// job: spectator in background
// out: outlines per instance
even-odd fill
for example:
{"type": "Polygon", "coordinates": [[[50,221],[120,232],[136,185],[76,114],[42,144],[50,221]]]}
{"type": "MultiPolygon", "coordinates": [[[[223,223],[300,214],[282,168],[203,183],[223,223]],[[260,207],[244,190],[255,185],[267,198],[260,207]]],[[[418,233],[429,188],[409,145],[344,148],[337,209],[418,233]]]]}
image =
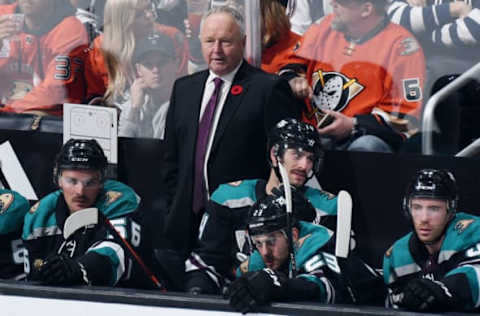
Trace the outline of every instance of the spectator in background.
{"type": "Polygon", "coordinates": [[[289,16],[291,24],[291,30],[297,34],[303,35],[308,28],[314,23],[318,21],[323,17],[327,15],[332,12],[331,4],[329,0],[276,0],[287,6],[287,16],[289,16]]]}
{"type": "Polygon", "coordinates": [[[389,6],[388,13],[392,22],[402,25],[416,35],[424,50],[427,62],[427,77],[430,83],[426,88],[426,93],[430,94],[431,88],[436,80],[445,75],[462,73],[480,61],[480,57],[478,53],[480,46],[480,1],[474,0],[467,1],[431,0],[394,0],[389,6]]]}
{"type": "Polygon", "coordinates": [[[154,33],[159,33],[167,35],[173,40],[175,48],[175,59],[177,63],[176,71],[170,75],[179,76],[186,73],[186,69],[188,58],[188,45],[182,33],[175,28],[159,24],[154,22],[154,11],[150,0],[107,0],[105,7],[104,22],[104,34],[96,38],[91,49],[86,53],[82,52],[85,63],[85,77],[87,91],[86,102],[95,97],[103,97],[106,103],[113,103],[119,92],[123,92],[135,78],[135,68],[133,64],[133,56],[137,42],[154,33]]]}
{"type": "Polygon", "coordinates": [[[277,0],[260,0],[261,25],[262,51],[261,68],[265,71],[271,73],[278,74],[279,70],[288,63],[288,57],[294,54],[294,49],[300,40],[301,36],[295,33],[290,30],[291,24],[285,12],[285,7],[277,0]]]}
{"type": "Polygon", "coordinates": [[[136,73],[136,77],[130,87],[116,100],[115,105],[119,107],[121,111],[119,122],[119,136],[158,138],[163,139],[166,116],[168,108],[170,94],[175,78],[172,74],[175,73],[176,68],[174,44],[170,38],[162,34],[153,34],[137,43],[133,61],[136,73]]]}
{"type": "Polygon", "coordinates": [[[295,76],[289,81],[294,93],[301,98],[307,98],[308,111],[303,117],[308,120],[321,122],[322,111],[334,119],[329,125],[320,125],[319,133],[333,141],[333,148],[340,149],[385,152],[391,152],[400,147],[408,136],[414,132],[422,101],[422,91],[425,74],[424,56],[421,48],[411,34],[400,26],[390,23],[386,15],[386,4],[384,0],[333,0],[333,14],[314,25],[306,32],[296,53],[298,60],[286,66],[282,75],[286,77],[295,76]]]}
{"type": "Polygon", "coordinates": [[[103,33],[103,24],[104,8],[106,0],[70,0],[72,4],[76,9],[76,17],[84,24],[87,29],[87,32],[89,36],[89,41],[91,42],[99,35],[103,33]]]}
{"type": "MultiPolygon", "coordinates": [[[[427,80],[425,86],[425,94],[427,98],[432,95],[454,79],[480,61],[479,49],[480,33],[480,1],[476,0],[461,1],[439,0],[394,0],[389,6],[388,13],[392,22],[402,25],[409,30],[417,37],[425,52],[427,69],[427,80]]],[[[437,127],[433,133],[436,152],[454,154],[473,140],[479,137],[480,133],[476,119],[480,113],[478,106],[478,83],[473,82],[462,89],[450,94],[447,98],[438,104],[434,114],[437,127]]],[[[406,151],[421,151],[421,134],[419,133],[404,146],[406,151]]]]}
{"type": "Polygon", "coordinates": [[[82,64],[68,55],[79,46],[88,44],[88,36],[80,21],[73,16],[75,12],[69,1],[61,0],[19,0],[13,4],[0,6],[0,75],[1,79],[0,84],[1,103],[5,106],[0,111],[17,112],[39,111],[44,114],[55,115],[61,115],[63,102],[79,103],[82,99],[82,87],[75,89],[80,80],[75,79],[82,64]],[[13,13],[20,13],[24,15],[24,23],[20,23],[21,30],[15,28],[14,23],[9,15],[13,13]]]}

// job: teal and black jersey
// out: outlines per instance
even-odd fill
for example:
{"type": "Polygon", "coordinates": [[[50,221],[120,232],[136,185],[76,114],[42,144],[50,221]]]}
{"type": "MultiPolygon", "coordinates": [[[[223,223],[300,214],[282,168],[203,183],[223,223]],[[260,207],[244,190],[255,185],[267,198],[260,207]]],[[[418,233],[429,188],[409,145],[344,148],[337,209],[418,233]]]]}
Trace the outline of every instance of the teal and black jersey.
{"type": "Polygon", "coordinates": [[[437,281],[441,281],[448,289],[461,303],[466,311],[480,307],[480,218],[466,213],[457,213],[447,227],[440,251],[432,255],[428,253],[426,248],[416,235],[412,232],[395,242],[385,254],[383,263],[384,281],[389,288],[389,304],[393,307],[398,307],[392,302],[396,301],[394,296],[399,294],[407,282],[413,278],[426,278],[437,281]]]}
{"type": "Polygon", "coordinates": [[[29,274],[51,255],[64,254],[76,259],[84,265],[91,283],[95,285],[114,285],[121,281],[128,283],[133,262],[127,256],[127,252],[122,244],[114,239],[105,221],[106,217],[116,229],[134,248],[140,246],[140,241],[141,228],[137,218],[137,211],[140,201],[139,197],[132,188],[118,181],[107,180],[94,205],[99,211],[101,215],[97,224],[86,226],[75,231],[69,236],[64,237],[64,227],[70,212],[61,191],[56,191],[46,196],[34,205],[26,215],[23,229],[22,238],[26,247],[25,260],[25,272],[29,274]]]}
{"type": "MultiPolygon", "coordinates": [[[[380,301],[384,303],[384,288],[380,276],[362,260],[354,254],[350,254],[348,258],[339,258],[335,256],[335,236],[334,232],[323,226],[300,221],[298,225],[299,235],[298,240],[295,244],[296,277],[289,279],[285,288],[287,300],[292,301],[308,298],[317,302],[326,303],[341,303],[376,304],[380,301]]],[[[267,267],[259,252],[255,250],[236,270],[237,278],[250,272],[262,270],[267,267]]],[[[287,276],[291,267],[289,258],[277,272],[287,276]]]]}
{"type": "Polygon", "coordinates": [[[10,190],[0,189],[0,279],[8,279],[20,276],[23,272],[23,246],[21,238],[21,235],[24,217],[30,208],[28,200],[18,193],[10,190]]]}
{"type": "MultiPolygon", "coordinates": [[[[221,287],[225,278],[229,279],[234,277],[234,268],[238,266],[237,253],[246,251],[248,243],[245,237],[249,209],[256,201],[266,196],[266,180],[253,179],[233,182],[221,185],[214,191],[208,204],[200,226],[199,238],[191,255],[186,261],[187,283],[188,288],[189,276],[188,272],[199,271],[206,274],[210,280],[216,283],[216,287],[221,287]]],[[[337,198],[330,193],[305,186],[299,190],[312,205],[317,213],[312,216],[314,223],[319,223],[324,217],[335,216],[337,211],[337,198]]]]}

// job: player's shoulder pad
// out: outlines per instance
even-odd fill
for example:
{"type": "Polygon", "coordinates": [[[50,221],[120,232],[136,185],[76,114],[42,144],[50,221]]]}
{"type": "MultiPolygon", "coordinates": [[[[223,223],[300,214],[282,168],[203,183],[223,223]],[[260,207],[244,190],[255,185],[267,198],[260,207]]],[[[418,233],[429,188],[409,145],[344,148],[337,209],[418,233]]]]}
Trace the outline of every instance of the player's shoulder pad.
{"type": "Polygon", "coordinates": [[[299,221],[299,238],[298,249],[296,255],[298,264],[300,265],[311,257],[313,252],[314,253],[328,243],[328,242],[332,237],[334,233],[330,230],[323,226],[317,225],[302,221],[299,221]]]}
{"type": "Polygon", "coordinates": [[[213,193],[211,197],[211,200],[216,203],[230,208],[236,208],[248,206],[253,205],[257,199],[256,194],[256,186],[258,179],[253,180],[244,180],[232,182],[220,185],[213,193]]]}
{"type": "Polygon", "coordinates": [[[384,282],[387,284],[394,282],[396,277],[402,277],[406,275],[418,272],[421,268],[415,262],[411,253],[409,249],[409,241],[413,234],[412,231],[398,240],[385,252],[383,260],[383,274],[384,282]]]}
{"type": "Polygon", "coordinates": [[[51,193],[44,197],[34,205],[30,209],[25,215],[23,228],[22,237],[25,240],[33,239],[40,236],[36,233],[42,231],[48,234],[53,234],[58,229],[56,220],[55,211],[58,199],[62,191],[58,190],[51,193]]]}
{"type": "Polygon", "coordinates": [[[28,200],[18,193],[14,191],[10,190],[0,189],[0,234],[6,234],[17,230],[21,228],[25,214],[29,209],[29,204],[28,200]]]}
{"type": "Polygon", "coordinates": [[[136,211],[140,203],[141,199],[131,187],[121,182],[114,180],[106,180],[101,195],[97,201],[96,206],[106,217],[110,219],[122,216],[136,211]]]}
{"type": "Polygon", "coordinates": [[[319,214],[323,216],[326,215],[337,215],[337,196],[329,192],[306,186],[304,195],[310,202],[314,207],[319,214]]]}
{"type": "Polygon", "coordinates": [[[446,236],[439,255],[439,260],[447,260],[450,256],[459,251],[467,249],[480,242],[480,236],[478,233],[480,230],[480,217],[462,212],[459,212],[451,222],[448,227],[446,232],[446,236]]]}

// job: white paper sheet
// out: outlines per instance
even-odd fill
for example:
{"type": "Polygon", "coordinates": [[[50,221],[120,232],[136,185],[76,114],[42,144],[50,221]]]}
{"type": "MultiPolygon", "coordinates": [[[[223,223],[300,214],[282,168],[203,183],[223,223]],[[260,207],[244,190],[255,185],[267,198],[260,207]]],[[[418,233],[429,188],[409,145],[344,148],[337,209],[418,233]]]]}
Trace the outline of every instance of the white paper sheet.
{"type": "Polygon", "coordinates": [[[64,126],[63,141],[64,143],[71,138],[84,139],[96,139],[104,151],[110,164],[117,164],[118,160],[118,148],[117,109],[108,107],[65,103],[63,109],[64,126]]]}

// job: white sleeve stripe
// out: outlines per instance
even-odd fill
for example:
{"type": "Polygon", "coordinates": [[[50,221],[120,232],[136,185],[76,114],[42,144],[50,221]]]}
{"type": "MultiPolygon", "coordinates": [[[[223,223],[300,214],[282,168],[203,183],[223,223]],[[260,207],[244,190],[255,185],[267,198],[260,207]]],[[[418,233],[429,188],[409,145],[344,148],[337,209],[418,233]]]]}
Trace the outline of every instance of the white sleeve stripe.
{"type": "Polygon", "coordinates": [[[401,23],[401,19],[403,12],[407,7],[406,5],[404,6],[399,3],[395,2],[390,6],[389,11],[388,13],[391,14],[391,12],[394,12],[390,19],[392,23],[399,24],[401,23]]]}
{"type": "Polygon", "coordinates": [[[441,42],[447,46],[453,46],[453,43],[450,34],[450,30],[449,23],[441,28],[441,35],[440,33],[441,38],[441,42]]]}
{"type": "Polygon", "coordinates": [[[423,7],[413,7],[410,12],[410,21],[412,29],[414,33],[425,32],[425,25],[423,13],[423,7]]]}
{"type": "Polygon", "coordinates": [[[117,267],[115,284],[118,282],[123,275],[125,271],[125,255],[124,251],[122,247],[116,243],[108,241],[103,241],[93,247],[89,248],[89,251],[92,250],[104,248],[109,248],[113,250],[115,252],[118,259],[119,263],[117,267]]]}
{"type": "Polygon", "coordinates": [[[476,41],[465,23],[465,19],[459,19],[456,24],[458,25],[458,36],[461,41],[466,44],[472,45],[476,43],[476,41]]]}
{"type": "Polygon", "coordinates": [[[324,303],[335,303],[335,293],[333,287],[326,277],[321,277],[320,280],[325,286],[326,294],[326,302],[324,303]]]}
{"type": "Polygon", "coordinates": [[[435,23],[438,27],[440,25],[439,18],[438,20],[437,8],[438,8],[437,6],[433,6],[432,11],[433,17],[435,21],[435,23]]]}

